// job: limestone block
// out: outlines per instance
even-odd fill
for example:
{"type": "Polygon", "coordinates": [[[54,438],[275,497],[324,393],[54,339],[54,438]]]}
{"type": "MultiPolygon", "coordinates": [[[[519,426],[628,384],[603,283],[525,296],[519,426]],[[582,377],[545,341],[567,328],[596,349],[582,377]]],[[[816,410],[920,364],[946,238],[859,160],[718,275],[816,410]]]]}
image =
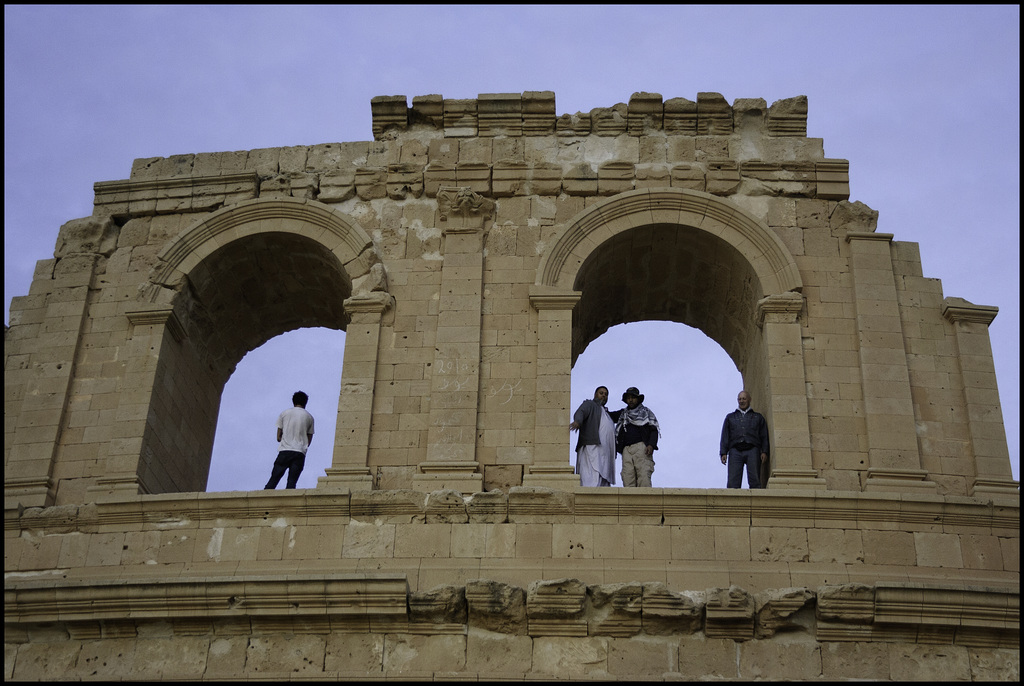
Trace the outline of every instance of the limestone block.
{"type": "Polygon", "coordinates": [[[425,508],[427,493],[411,490],[389,490],[385,491],[358,491],[351,494],[350,507],[353,520],[374,522],[379,520],[395,523],[425,522],[425,508]]]}
{"type": "Polygon", "coordinates": [[[469,188],[472,192],[487,195],[491,194],[491,166],[486,163],[479,163],[472,162],[468,163],[460,163],[456,165],[456,186],[469,188]]]}
{"type": "Polygon", "coordinates": [[[858,530],[807,529],[807,540],[809,552],[809,561],[817,562],[864,563],[864,552],[862,540],[862,532],[858,530]]]}
{"type": "Polygon", "coordinates": [[[527,614],[529,625],[529,633],[533,636],[587,636],[587,622],[584,615],[587,592],[586,584],[578,579],[561,578],[552,580],[541,580],[531,583],[527,591],[527,614]]]}
{"type": "Polygon", "coordinates": [[[403,130],[407,127],[409,122],[406,96],[376,96],[371,99],[371,114],[374,139],[379,140],[386,131],[394,129],[403,130]]]}
{"type": "Polygon", "coordinates": [[[427,523],[464,523],[470,521],[467,509],[467,504],[460,491],[452,490],[433,491],[427,495],[425,510],[427,523]]]}
{"type": "Polygon", "coordinates": [[[670,172],[670,182],[672,187],[702,191],[706,191],[706,182],[704,170],[697,165],[684,164],[673,166],[670,172]]]}
{"type": "Polygon", "coordinates": [[[670,135],[697,136],[697,103],[683,98],[672,98],[664,102],[663,113],[664,131],[670,135]]]}
{"type": "Polygon", "coordinates": [[[524,194],[526,189],[526,182],[529,171],[526,162],[515,162],[503,161],[494,163],[492,174],[492,194],[496,197],[507,197],[524,194]]]}
{"type": "Polygon", "coordinates": [[[5,666],[5,680],[30,681],[59,681],[69,678],[76,673],[76,666],[82,647],[79,641],[68,640],[53,642],[24,643],[15,647],[5,640],[5,648],[10,651],[13,647],[17,654],[10,669],[5,666]]]}
{"type": "MultiPolygon", "coordinates": [[[[676,671],[678,656],[678,644],[672,640],[640,636],[642,637],[611,639],[608,644],[607,668],[610,675],[617,675],[620,679],[632,681],[647,679],[658,679],[676,671]]],[[[676,674],[671,674],[670,678],[676,678],[676,674]]]]}
{"type": "Polygon", "coordinates": [[[666,584],[659,582],[645,582],[643,586],[642,609],[642,620],[644,633],[651,635],[687,634],[696,632],[701,628],[706,597],[702,592],[690,592],[678,593],[671,591],[666,584]]]}
{"type": "Polygon", "coordinates": [[[728,195],[733,193],[738,189],[741,179],[737,162],[726,159],[713,159],[708,161],[707,166],[706,188],[707,192],[719,195],[728,195]]]}
{"type": "Polygon", "coordinates": [[[556,134],[561,137],[580,137],[590,135],[592,128],[591,113],[580,113],[578,112],[572,115],[564,114],[559,116],[556,121],[556,134]]]}
{"type": "Polygon", "coordinates": [[[414,622],[440,624],[465,624],[467,620],[467,610],[466,587],[462,586],[444,585],[427,591],[410,593],[408,598],[409,608],[409,621],[414,622]]]}
{"type": "Polygon", "coordinates": [[[379,674],[383,668],[383,659],[385,638],[384,634],[376,634],[331,632],[326,640],[324,669],[328,672],[338,672],[379,674]]]}
{"type": "Polygon", "coordinates": [[[746,644],[738,644],[730,639],[706,637],[703,633],[692,636],[682,637],[679,642],[678,659],[678,668],[681,678],[690,680],[719,679],[737,679],[738,669],[741,647],[746,644]]]}
{"type": "Polygon", "coordinates": [[[508,501],[509,505],[509,521],[515,523],[543,522],[548,523],[558,521],[557,517],[561,516],[567,518],[571,516],[573,511],[574,501],[571,493],[540,487],[515,487],[510,489],[508,501]]]}
{"type": "Polygon", "coordinates": [[[387,197],[387,172],[385,168],[377,167],[361,167],[356,169],[354,182],[357,196],[363,200],[369,200],[387,197]]]}
{"type": "Polygon", "coordinates": [[[960,543],[960,537],[955,534],[949,534],[925,532],[917,532],[913,534],[915,548],[917,552],[917,565],[931,567],[951,567],[960,568],[964,566],[960,543]]]}
{"type": "Polygon", "coordinates": [[[443,96],[438,94],[420,96],[413,96],[412,105],[408,112],[408,119],[409,125],[423,125],[437,129],[444,129],[444,105],[443,96]]]}
{"type": "Polygon", "coordinates": [[[533,675],[540,678],[576,679],[589,678],[606,674],[607,670],[608,646],[609,639],[602,637],[589,638],[583,637],[542,637],[533,639],[533,675]]]}
{"type": "Polygon", "coordinates": [[[162,179],[183,177],[191,175],[195,156],[190,154],[176,155],[165,158],[160,157],[136,159],[133,163],[130,179],[134,180],[141,179],[162,179]]]}
{"type": "Polygon", "coordinates": [[[635,167],[632,163],[611,161],[601,164],[598,169],[598,195],[611,195],[632,190],[635,171],[635,167]]]}
{"type": "Polygon", "coordinates": [[[763,133],[765,126],[765,117],[768,109],[766,101],[760,98],[741,98],[734,101],[732,106],[733,126],[736,132],[742,131],[744,140],[748,146],[753,143],[751,136],[759,136],[763,133]]]}
{"type": "Polygon", "coordinates": [[[533,640],[527,636],[510,636],[470,627],[466,640],[466,672],[479,674],[483,678],[493,678],[493,676],[520,676],[529,671],[532,664],[533,640]]]}
{"type": "Polygon", "coordinates": [[[697,135],[727,135],[732,133],[733,116],[729,104],[721,94],[710,92],[699,92],[697,98],[696,108],[697,112],[697,135]]]}
{"type": "Polygon", "coordinates": [[[627,110],[627,130],[630,135],[639,136],[652,129],[657,130],[662,129],[664,112],[663,99],[661,94],[653,93],[638,92],[631,95],[627,110]]]}
{"type": "Polygon", "coordinates": [[[141,638],[136,642],[132,676],[140,680],[188,680],[201,679],[207,670],[210,639],[205,636],[175,636],[177,637],[141,638]]]}
{"type": "Polygon", "coordinates": [[[755,594],[755,637],[760,638],[770,638],[780,631],[802,630],[809,632],[813,630],[814,615],[810,608],[816,593],[805,588],[786,588],[784,589],[775,589],[755,594]]]}
{"type": "Polygon", "coordinates": [[[889,644],[890,676],[892,680],[936,681],[966,681],[971,679],[969,651],[965,646],[947,645],[917,645],[901,643],[889,644]]]}
{"type": "Polygon", "coordinates": [[[850,203],[847,199],[836,204],[829,217],[829,224],[833,236],[844,236],[848,232],[876,232],[879,213],[862,202],[858,201],[850,203]]]}
{"type": "Polygon", "coordinates": [[[776,136],[806,137],[808,106],[807,96],[802,95],[791,98],[776,101],[768,108],[767,129],[769,135],[776,136]]]}
{"type": "Polygon", "coordinates": [[[480,94],[477,100],[478,136],[494,136],[498,135],[519,136],[523,135],[523,99],[521,94],[514,93],[480,94]]]}
{"type": "Polygon", "coordinates": [[[600,136],[618,136],[627,132],[628,122],[628,109],[626,104],[619,103],[610,108],[596,108],[591,110],[592,134],[600,136]]]}
{"type": "Polygon", "coordinates": [[[450,672],[459,672],[464,670],[466,665],[466,635],[442,635],[424,636],[404,634],[389,634],[385,643],[383,659],[384,671],[393,678],[419,673],[450,672]]]}
{"type": "MultiPolygon", "coordinates": [[[[479,523],[502,523],[507,521],[508,515],[508,500],[505,490],[497,489],[482,493],[474,493],[467,499],[466,504],[470,522],[479,523]]],[[[485,473],[485,485],[486,483],[486,471],[485,473]]]]}
{"type": "Polygon", "coordinates": [[[562,180],[562,188],[566,194],[585,196],[596,194],[598,187],[598,178],[597,174],[589,164],[583,163],[575,165],[566,171],[565,170],[562,180]]]}
{"type": "Polygon", "coordinates": [[[875,591],[873,587],[862,584],[824,585],[817,590],[816,616],[820,620],[850,624],[871,624],[874,619],[874,613],[875,591]]]}
{"type": "Polygon", "coordinates": [[[718,588],[706,590],[705,623],[705,634],[709,637],[725,637],[741,640],[752,638],[754,634],[754,599],[748,592],[736,586],[726,589],[718,588]]]}
{"type": "Polygon", "coordinates": [[[388,165],[386,185],[387,196],[393,200],[400,200],[410,196],[416,199],[423,194],[424,186],[422,165],[410,163],[388,165]]]}
{"type": "Polygon", "coordinates": [[[525,634],[527,628],[526,591],[519,587],[484,579],[468,580],[465,587],[465,595],[468,611],[468,623],[471,629],[478,628],[493,632],[521,635],[525,634]]]}
{"type": "Polygon", "coordinates": [[[784,527],[750,527],[751,558],[755,560],[768,561],[805,562],[809,560],[807,537],[807,530],[784,527]]]}
{"type": "Polygon", "coordinates": [[[526,136],[540,136],[552,134],[555,130],[556,108],[555,93],[551,91],[527,91],[522,94],[522,133],[526,136]]]}
{"type": "Polygon", "coordinates": [[[969,652],[972,681],[1020,681],[1020,667],[1019,650],[972,648],[969,652]]]}
{"type": "Polygon", "coordinates": [[[642,584],[638,582],[606,584],[589,586],[587,590],[590,608],[587,614],[589,635],[630,636],[640,633],[642,626],[641,611],[644,589],[642,584]]]}
{"type": "Polygon", "coordinates": [[[468,137],[477,135],[477,101],[466,99],[459,100],[443,99],[443,108],[444,130],[446,137],[468,137]]]}
{"type": "Polygon", "coordinates": [[[533,165],[530,171],[528,187],[530,194],[544,196],[557,196],[561,193],[562,185],[562,170],[561,165],[545,163],[538,163],[533,165]]]}
{"type": "Polygon", "coordinates": [[[62,225],[58,234],[57,242],[54,254],[54,258],[63,258],[78,253],[89,253],[109,256],[117,248],[119,228],[110,216],[92,216],[69,221],[62,225]]]}
{"type": "Polygon", "coordinates": [[[830,641],[820,643],[820,650],[822,669],[822,678],[826,680],[849,680],[858,679],[889,681],[889,645],[885,643],[830,641]]]}
{"type": "Polygon", "coordinates": [[[752,680],[774,678],[794,681],[817,680],[821,677],[822,663],[819,644],[813,641],[799,642],[761,641],[745,642],[740,649],[739,670],[739,678],[752,680]]]}
{"type": "Polygon", "coordinates": [[[849,181],[849,162],[845,160],[823,160],[815,164],[817,185],[816,197],[828,200],[847,200],[850,194],[849,181]]]}
{"type": "MultiPolygon", "coordinates": [[[[484,465],[484,491],[498,490],[499,492],[506,491],[511,488],[521,486],[523,479],[523,465],[518,464],[514,465],[484,465]]],[[[499,456],[503,451],[502,447],[498,447],[498,452],[499,456]]]]}

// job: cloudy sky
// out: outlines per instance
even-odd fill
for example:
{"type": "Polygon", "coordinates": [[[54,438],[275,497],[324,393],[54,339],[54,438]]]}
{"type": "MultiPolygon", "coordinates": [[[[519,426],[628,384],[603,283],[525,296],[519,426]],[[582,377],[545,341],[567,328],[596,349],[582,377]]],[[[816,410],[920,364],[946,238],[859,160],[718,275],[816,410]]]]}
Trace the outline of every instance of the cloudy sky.
{"type": "MultiPolygon", "coordinates": [[[[369,102],[373,96],[442,94],[445,98],[473,98],[482,93],[554,90],[558,115],[612,106],[639,90],[695,100],[698,92],[720,92],[730,102],[743,97],[777,100],[803,94],[809,97],[808,136],[823,138],[826,157],[850,160],[851,196],[880,212],[878,230],[920,245],[924,275],[942,280],[944,294],[1000,308],[990,329],[1014,476],[1019,480],[1019,7],[699,7],[544,6],[136,7],[5,6],[5,324],[12,297],[28,293],[35,261],[51,257],[60,224],[92,213],[93,182],[127,179],[134,158],[372,139],[369,102]]],[[[726,475],[716,456],[722,416],[733,408],[741,377],[723,351],[700,332],[676,323],[617,326],[588,347],[573,372],[573,408],[601,384],[611,388],[613,409],[626,386],[637,385],[665,428],[653,484],[668,487],[722,487],[726,475]],[[641,344],[643,364],[624,362],[621,350],[641,344]]],[[[318,434],[299,485],[311,488],[330,462],[344,333],[308,330],[277,338],[245,357],[225,389],[208,490],[262,488],[276,452],[273,423],[297,387],[309,392],[318,434]],[[283,366],[284,351],[305,349],[306,368],[283,366]]]]}

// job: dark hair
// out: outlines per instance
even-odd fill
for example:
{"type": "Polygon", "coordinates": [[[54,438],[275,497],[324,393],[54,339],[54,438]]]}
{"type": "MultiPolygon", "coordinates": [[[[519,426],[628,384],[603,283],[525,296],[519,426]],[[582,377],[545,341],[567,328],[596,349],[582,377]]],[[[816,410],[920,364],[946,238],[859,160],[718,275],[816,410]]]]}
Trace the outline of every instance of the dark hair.
{"type": "Polygon", "coordinates": [[[308,401],[308,395],[302,391],[298,391],[292,395],[292,401],[295,406],[305,407],[308,401]]]}

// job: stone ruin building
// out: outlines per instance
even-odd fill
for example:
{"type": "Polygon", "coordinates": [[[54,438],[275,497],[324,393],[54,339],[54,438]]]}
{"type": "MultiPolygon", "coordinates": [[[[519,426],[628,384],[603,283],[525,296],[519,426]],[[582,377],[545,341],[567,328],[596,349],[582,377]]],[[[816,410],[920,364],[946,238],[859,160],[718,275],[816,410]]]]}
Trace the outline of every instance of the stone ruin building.
{"type": "Polygon", "coordinates": [[[917,246],[876,231],[877,212],[849,198],[849,163],[825,157],[822,140],[806,137],[807,98],[727,100],[712,92],[691,100],[637,92],[627,103],[559,117],[551,91],[463,98],[384,96],[372,99],[373,141],[138,159],[127,180],[95,183],[94,214],[62,225],[53,258],[39,261],[29,294],[14,299],[5,338],[5,679],[698,679],[1019,679],[1019,490],[1012,476],[988,333],[997,308],[943,295],[939,280],[924,276],[917,246]],[[773,448],[766,490],[580,488],[567,457],[571,367],[579,353],[610,326],[642,320],[667,320],[698,328],[728,352],[769,420],[773,448]],[[205,491],[221,391],[240,358],[277,334],[313,325],[347,332],[332,464],[313,489],[212,493],[205,491]]]}

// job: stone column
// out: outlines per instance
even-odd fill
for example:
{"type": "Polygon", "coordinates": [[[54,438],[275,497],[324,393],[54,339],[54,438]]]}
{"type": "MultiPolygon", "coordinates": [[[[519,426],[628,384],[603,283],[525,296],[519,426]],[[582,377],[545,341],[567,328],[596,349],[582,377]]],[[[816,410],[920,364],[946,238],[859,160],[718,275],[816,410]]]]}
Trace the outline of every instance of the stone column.
{"type": "Polygon", "coordinates": [[[185,330],[171,307],[152,307],[126,312],[131,327],[126,345],[127,364],[118,389],[118,401],[113,432],[105,454],[101,459],[102,470],[95,483],[86,489],[90,499],[100,502],[135,496],[146,490],[139,475],[140,462],[147,430],[147,422],[154,395],[161,354],[167,345],[180,344],[185,338],[185,330]]]}
{"type": "Polygon", "coordinates": [[[768,357],[769,407],[771,446],[769,488],[826,489],[826,483],[813,468],[806,391],[806,378],[800,325],[798,319],[803,307],[803,295],[792,292],[768,297],[758,302],[757,317],[763,332],[768,357]]]}
{"type": "Polygon", "coordinates": [[[946,298],[943,302],[943,315],[954,327],[958,361],[962,379],[972,454],[974,459],[975,473],[969,494],[1001,494],[1017,496],[1019,484],[1013,480],[988,328],[998,312],[996,307],[975,305],[959,298],[946,298]]]}
{"type": "Polygon", "coordinates": [[[865,490],[902,492],[910,490],[936,492],[936,487],[921,466],[912,396],[890,247],[893,235],[873,232],[848,232],[845,237],[850,246],[861,374],[867,430],[869,464],[865,490]]]}
{"type": "MultiPolygon", "coordinates": [[[[87,256],[88,266],[69,275],[58,275],[57,286],[51,292],[13,298],[10,318],[15,325],[5,337],[5,405],[16,407],[17,411],[5,410],[5,457],[4,474],[5,508],[42,507],[54,504],[57,484],[53,480],[53,468],[68,410],[69,396],[82,329],[86,318],[88,293],[94,256],[87,256]]],[[[46,267],[52,268],[52,260],[39,262],[37,273],[46,267]]],[[[39,277],[33,284],[34,291],[43,278],[39,277]]]]}
{"type": "Polygon", "coordinates": [[[483,275],[483,231],[485,224],[493,215],[494,203],[467,188],[444,187],[438,191],[439,214],[444,236],[444,245],[435,357],[432,365],[427,460],[419,465],[419,472],[412,477],[415,490],[455,489],[467,493],[482,492],[483,480],[476,457],[476,433],[478,412],[483,275]]]}
{"type": "Polygon", "coordinates": [[[572,309],[583,294],[575,291],[533,286],[530,292],[530,303],[538,312],[537,349],[537,376],[535,432],[533,464],[528,467],[523,480],[524,486],[539,486],[571,491],[579,485],[579,479],[568,459],[571,388],[571,361],[572,309]]]}
{"type": "Polygon", "coordinates": [[[318,487],[334,489],[345,488],[352,490],[373,490],[373,479],[368,466],[368,456],[382,316],[393,304],[394,298],[387,292],[372,292],[351,297],[344,301],[345,311],[352,316],[347,327],[332,465],[318,481],[318,487]]]}

